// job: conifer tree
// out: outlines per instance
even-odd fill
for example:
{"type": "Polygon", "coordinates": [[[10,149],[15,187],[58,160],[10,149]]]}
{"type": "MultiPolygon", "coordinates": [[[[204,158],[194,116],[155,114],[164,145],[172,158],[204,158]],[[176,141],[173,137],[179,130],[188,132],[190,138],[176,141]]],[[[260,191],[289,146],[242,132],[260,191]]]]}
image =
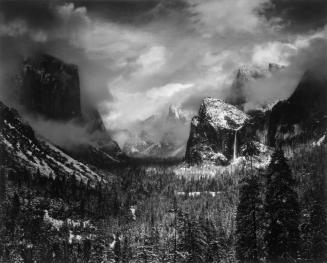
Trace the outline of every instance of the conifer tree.
{"type": "Polygon", "coordinates": [[[303,244],[301,248],[303,258],[310,261],[317,262],[327,262],[327,225],[326,218],[327,218],[325,205],[326,201],[325,188],[325,181],[324,174],[320,175],[315,173],[311,175],[313,181],[313,185],[305,194],[306,199],[308,204],[304,210],[304,222],[301,226],[301,236],[303,244]]]}
{"type": "Polygon", "coordinates": [[[310,223],[312,231],[311,254],[314,262],[327,262],[327,225],[326,218],[327,218],[325,205],[324,207],[325,200],[324,189],[322,189],[325,185],[321,185],[314,193],[314,201],[311,208],[310,213],[310,223]]]}
{"type": "Polygon", "coordinates": [[[241,184],[239,202],[237,209],[236,222],[236,255],[238,259],[242,262],[259,262],[259,233],[260,219],[262,212],[262,202],[260,198],[259,185],[257,176],[250,175],[242,180],[241,184]]]}
{"type": "Polygon", "coordinates": [[[199,222],[193,217],[189,216],[186,220],[185,223],[183,231],[184,231],[184,236],[183,245],[188,255],[187,260],[187,262],[192,263],[197,263],[204,262],[205,258],[205,254],[207,249],[206,237],[200,226],[199,222]]]}
{"type": "Polygon", "coordinates": [[[6,174],[7,172],[5,168],[0,167],[0,206],[2,202],[3,201],[5,200],[6,190],[6,186],[7,174],[6,174]]]}
{"type": "Polygon", "coordinates": [[[126,263],[130,262],[132,252],[131,249],[130,239],[129,235],[125,235],[124,237],[122,246],[121,251],[121,261],[122,263],[126,263]]]}
{"type": "Polygon", "coordinates": [[[265,230],[265,237],[267,257],[268,262],[278,263],[287,262],[291,259],[295,261],[298,255],[299,243],[299,206],[297,194],[294,189],[295,182],[292,176],[291,171],[287,163],[282,150],[276,150],[273,155],[268,169],[267,188],[266,190],[265,205],[266,222],[267,226],[265,230]]]}
{"type": "Polygon", "coordinates": [[[16,219],[19,213],[20,209],[20,202],[19,197],[17,193],[15,193],[13,199],[12,203],[11,216],[11,220],[13,223],[16,219]]]}

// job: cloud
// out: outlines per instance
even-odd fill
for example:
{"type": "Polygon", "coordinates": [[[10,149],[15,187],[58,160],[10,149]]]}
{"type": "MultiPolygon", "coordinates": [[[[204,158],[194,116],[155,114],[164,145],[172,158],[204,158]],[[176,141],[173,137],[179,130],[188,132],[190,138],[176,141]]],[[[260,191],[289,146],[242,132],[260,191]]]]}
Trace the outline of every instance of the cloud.
{"type": "Polygon", "coordinates": [[[139,74],[144,75],[153,74],[159,71],[165,63],[166,61],[167,52],[165,47],[161,46],[154,46],[150,48],[146,52],[140,55],[136,61],[136,64],[140,66],[141,67],[139,71],[134,74],[139,74]]]}
{"type": "Polygon", "coordinates": [[[257,65],[264,66],[268,64],[269,63],[273,63],[285,66],[287,66],[289,57],[293,54],[296,53],[297,49],[295,46],[289,43],[285,43],[274,41],[275,42],[270,42],[263,44],[258,45],[254,47],[253,53],[252,62],[257,65]]]}
{"type": "MultiPolygon", "coordinates": [[[[0,78],[4,80],[4,70],[18,54],[26,55],[35,52],[46,52],[79,66],[83,101],[100,108],[106,125],[110,129],[134,129],[136,121],[166,111],[169,104],[178,104],[195,113],[203,97],[210,96],[222,98],[232,82],[236,71],[242,64],[253,64],[263,66],[270,62],[287,65],[290,70],[286,69],[277,78],[270,76],[269,81],[256,84],[247,91],[255,104],[271,98],[285,98],[299,79],[302,66],[293,66],[308,63],[307,59],[294,59],[311,49],[314,39],[327,37],[324,30],[317,30],[315,25],[312,30],[299,33],[289,29],[288,24],[296,19],[290,15],[285,18],[282,5],[273,0],[168,0],[147,2],[141,1],[86,1],[64,4],[60,2],[32,1],[25,3],[2,4],[0,19],[0,40],[3,44],[0,48],[0,78]]],[[[320,55],[312,50],[310,56],[318,59],[320,55]]],[[[163,131],[158,130],[158,139],[163,131]]]]}
{"type": "Polygon", "coordinates": [[[295,89],[304,73],[309,70],[321,76],[327,77],[327,32],[326,28],[311,34],[298,36],[292,41],[288,43],[278,42],[271,42],[254,49],[253,61],[262,63],[267,62],[273,58],[277,58],[276,62],[281,62],[288,66],[287,67],[273,74],[269,74],[266,78],[251,80],[245,88],[248,101],[247,108],[252,108],[266,103],[271,103],[277,100],[285,99],[289,97],[295,89]]]}
{"type": "Polygon", "coordinates": [[[114,98],[112,102],[106,103],[102,106],[108,109],[109,113],[103,120],[109,129],[131,129],[134,124],[138,121],[140,121],[152,116],[153,114],[160,113],[167,110],[169,105],[178,103],[178,98],[185,92],[193,87],[193,84],[171,83],[161,87],[154,87],[145,92],[137,92],[123,91],[117,85],[117,88],[111,91],[114,98]]]}

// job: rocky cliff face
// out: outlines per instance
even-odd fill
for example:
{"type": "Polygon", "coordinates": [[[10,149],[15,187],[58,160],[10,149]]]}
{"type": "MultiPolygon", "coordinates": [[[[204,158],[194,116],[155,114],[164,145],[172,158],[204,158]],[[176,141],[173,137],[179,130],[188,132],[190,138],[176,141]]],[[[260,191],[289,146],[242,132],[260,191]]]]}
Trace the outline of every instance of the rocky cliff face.
{"type": "Polygon", "coordinates": [[[294,92],[287,100],[278,102],[271,110],[269,121],[268,138],[268,144],[271,146],[275,146],[279,144],[295,142],[298,140],[305,141],[308,139],[317,138],[325,134],[327,127],[327,80],[326,76],[320,75],[311,71],[307,71],[303,76],[300,82],[294,92]]]}
{"type": "Polygon", "coordinates": [[[226,103],[218,99],[210,98],[205,98],[200,107],[198,116],[193,117],[191,124],[190,135],[187,143],[186,154],[186,160],[190,163],[201,163],[205,161],[209,161],[218,164],[227,164],[233,157],[236,143],[238,136],[238,131],[244,127],[250,118],[248,115],[234,106],[226,103]]]}
{"type": "Polygon", "coordinates": [[[25,60],[23,64],[22,76],[21,99],[22,104],[30,111],[42,115],[47,118],[55,120],[68,120],[81,117],[79,77],[77,66],[65,63],[58,59],[49,55],[43,54],[25,60]]]}

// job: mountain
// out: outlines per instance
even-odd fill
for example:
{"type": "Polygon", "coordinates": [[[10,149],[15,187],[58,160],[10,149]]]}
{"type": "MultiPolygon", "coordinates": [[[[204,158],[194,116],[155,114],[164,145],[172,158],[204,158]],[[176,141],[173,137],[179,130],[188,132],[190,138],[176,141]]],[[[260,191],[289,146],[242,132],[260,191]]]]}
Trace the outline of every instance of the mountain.
{"type": "Polygon", "coordinates": [[[190,114],[186,111],[175,105],[171,105],[168,109],[168,113],[163,115],[153,115],[141,122],[139,124],[138,132],[130,133],[132,132],[126,133],[128,138],[124,145],[123,150],[127,155],[135,157],[154,157],[158,158],[175,157],[184,157],[185,153],[186,143],[185,135],[188,131],[189,128],[190,114]]]}
{"type": "MultiPolygon", "coordinates": [[[[88,135],[88,142],[84,142],[74,146],[60,145],[63,150],[77,159],[83,162],[103,168],[108,169],[126,159],[118,145],[107,132],[97,109],[90,105],[82,109],[80,101],[81,96],[78,67],[72,64],[68,64],[59,59],[47,54],[39,54],[24,60],[20,76],[21,81],[18,90],[19,90],[20,104],[24,106],[29,115],[33,115],[46,121],[48,120],[59,123],[72,122],[81,129],[85,129],[88,135]]],[[[47,138],[47,133],[43,135],[47,138]]],[[[31,122],[32,126],[35,123],[31,122]]]]}
{"type": "Polygon", "coordinates": [[[205,161],[209,161],[218,164],[226,164],[233,158],[234,152],[234,144],[236,143],[237,135],[237,131],[243,127],[250,118],[247,114],[240,110],[236,107],[221,100],[213,98],[205,98],[200,107],[198,116],[193,117],[191,124],[190,135],[187,144],[185,160],[190,163],[201,163],[205,161]]]}
{"type": "Polygon", "coordinates": [[[75,65],[65,63],[62,61],[52,56],[45,54],[41,54],[26,59],[23,63],[22,74],[21,72],[22,86],[20,92],[20,101],[26,108],[29,112],[33,112],[41,115],[47,118],[55,120],[68,120],[76,118],[81,118],[80,89],[78,69],[75,65]]]}
{"type": "Polygon", "coordinates": [[[246,86],[251,80],[254,80],[267,77],[270,74],[280,70],[283,66],[273,63],[269,63],[267,68],[265,67],[261,67],[250,65],[244,65],[239,68],[235,74],[235,78],[229,90],[225,97],[225,101],[230,104],[234,105],[243,110],[244,105],[247,101],[246,86]]]}
{"type": "Polygon", "coordinates": [[[95,183],[101,181],[107,181],[112,175],[108,172],[104,172],[96,168],[79,161],[67,154],[56,146],[51,143],[41,136],[36,134],[32,128],[23,120],[16,110],[8,107],[0,101],[0,153],[2,165],[4,165],[16,171],[26,172],[29,174],[33,174],[40,173],[41,176],[50,177],[55,177],[59,175],[64,175],[67,179],[73,175],[80,181],[84,183],[88,181],[95,183]]]}
{"type": "Polygon", "coordinates": [[[190,119],[190,115],[188,112],[184,111],[179,107],[174,105],[170,105],[168,111],[167,119],[173,121],[177,122],[184,123],[186,124],[190,119]]]}
{"type": "Polygon", "coordinates": [[[275,146],[281,143],[289,143],[295,140],[304,140],[321,137],[326,133],[327,127],[327,107],[326,103],[327,99],[327,76],[311,71],[306,71],[297,87],[291,96],[286,100],[278,102],[271,110],[269,121],[268,144],[272,146],[275,146]]]}

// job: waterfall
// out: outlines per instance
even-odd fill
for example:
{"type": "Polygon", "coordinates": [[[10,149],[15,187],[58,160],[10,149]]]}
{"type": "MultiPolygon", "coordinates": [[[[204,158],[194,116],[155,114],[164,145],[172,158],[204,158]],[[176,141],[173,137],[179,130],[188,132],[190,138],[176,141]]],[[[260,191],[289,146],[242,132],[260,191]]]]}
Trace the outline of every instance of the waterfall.
{"type": "Polygon", "coordinates": [[[235,161],[237,157],[237,130],[235,130],[234,140],[233,149],[233,161],[235,161]]]}

